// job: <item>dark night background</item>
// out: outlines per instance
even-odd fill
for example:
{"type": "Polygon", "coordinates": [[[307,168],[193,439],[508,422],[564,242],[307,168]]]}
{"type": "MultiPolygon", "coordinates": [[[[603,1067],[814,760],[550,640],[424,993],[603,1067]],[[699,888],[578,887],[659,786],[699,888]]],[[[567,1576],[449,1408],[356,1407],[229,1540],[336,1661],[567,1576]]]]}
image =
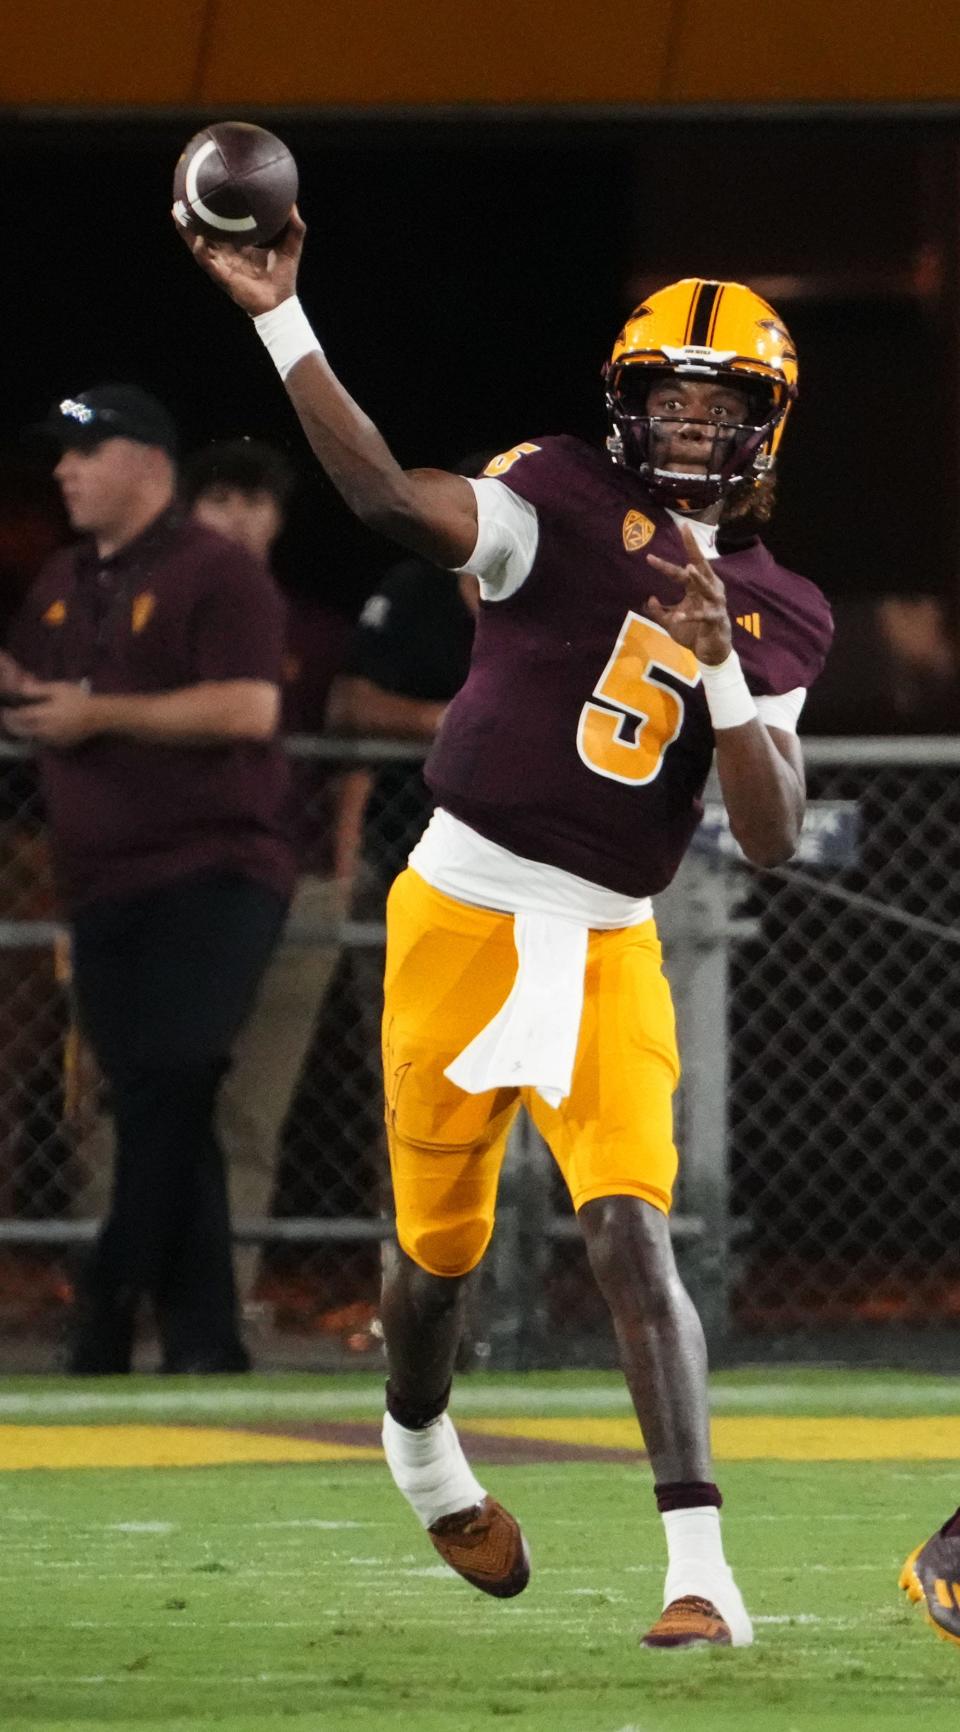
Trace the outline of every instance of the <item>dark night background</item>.
{"type": "MultiPolygon", "coordinates": [[[[770,539],[780,559],[813,576],[840,605],[887,592],[937,592],[952,609],[956,582],[957,371],[956,164],[960,122],[885,117],[595,120],[321,120],[255,113],[287,140],[301,164],[301,207],[310,227],[300,292],[334,366],[406,463],[452,463],[463,452],[562,430],[603,437],[599,368],[624,315],[645,289],[682,274],[717,274],[754,282],[788,319],[800,352],[801,398],[784,441],[780,506],[770,539]]],[[[243,431],[281,442],[305,478],[281,563],[287,578],[354,606],[393,552],[353,525],[309,456],[271,365],[241,314],[191,265],[167,218],[173,163],[187,137],[212,114],[144,121],[68,119],[3,122],[5,515],[38,484],[25,469],[18,431],[57,398],[109,379],[134,378],[168,401],[180,421],[185,448],[243,431]]]]}
{"type": "MultiPolygon", "coordinates": [[[[786,318],[800,351],[800,397],[783,440],[779,508],[768,538],[778,559],[817,580],[836,607],[837,646],[805,712],[806,732],[960,732],[957,623],[960,594],[960,115],[889,114],[598,117],[320,118],[246,110],[286,139],[301,165],[301,208],[309,226],[300,293],[334,367],[406,464],[453,464],[462,453],[564,431],[600,440],[606,432],[599,370],[625,314],[652,288],[684,274],[750,281],[786,318]]],[[[0,117],[3,176],[3,380],[0,425],[0,630],[60,523],[55,489],[20,434],[56,400],[109,380],[133,379],[164,398],[179,419],[185,452],[211,439],[250,433],[286,447],[302,481],[278,565],[286,583],[353,612],[397,551],[356,526],[311,457],[272,365],[242,313],[194,267],[168,218],[174,162],[191,133],[222,114],[204,112],[148,119],[0,117]]],[[[944,1206],[943,1114],[929,1112],[955,1024],[951,953],[938,937],[924,939],[930,971],[874,912],[823,901],[812,883],[757,905],[758,939],[737,949],[732,1037],[732,1174],[737,1212],[764,1225],[749,1247],[759,1253],[803,1239],[815,1268],[826,1244],[860,1254],[860,1231],[899,1253],[955,1262],[956,1209],[944,1206]],[[895,1177],[875,1184],[868,1212],[861,1149],[876,1173],[887,1160],[895,1177]],[[861,1029],[881,1030],[882,1050],[861,1046],[861,1029]]],[[[819,773],[813,796],[863,802],[864,843],[846,885],[955,925],[956,772],[934,768],[883,783],[894,821],[893,841],[853,771],[819,773]]],[[[331,1121],[309,1121],[336,1167],[339,1099],[330,1080],[331,1121]]],[[[768,1277],[785,1290],[794,1276],[771,1253],[768,1277]]]]}

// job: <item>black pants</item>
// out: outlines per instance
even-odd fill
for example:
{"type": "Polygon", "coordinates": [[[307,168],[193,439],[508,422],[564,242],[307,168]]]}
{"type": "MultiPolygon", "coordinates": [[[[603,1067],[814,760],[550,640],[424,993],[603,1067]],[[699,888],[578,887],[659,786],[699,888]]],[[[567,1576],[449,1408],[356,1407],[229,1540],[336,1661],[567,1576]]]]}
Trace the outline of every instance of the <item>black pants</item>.
{"type": "Polygon", "coordinates": [[[111,1090],[116,1129],[116,1158],[111,1206],[84,1283],[72,1370],[104,1373],[129,1369],[137,1307],[143,1294],[153,1299],[167,1370],[241,1370],[249,1363],[238,1334],[224,1162],[215,1129],[216,1098],[235,1038],[251,1010],[258,984],[282,928],[286,905],[279,893],[236,873],[190,877],[139,895],[83,907],[73,919],[74,977],[80,1020],[111,1090]]]}

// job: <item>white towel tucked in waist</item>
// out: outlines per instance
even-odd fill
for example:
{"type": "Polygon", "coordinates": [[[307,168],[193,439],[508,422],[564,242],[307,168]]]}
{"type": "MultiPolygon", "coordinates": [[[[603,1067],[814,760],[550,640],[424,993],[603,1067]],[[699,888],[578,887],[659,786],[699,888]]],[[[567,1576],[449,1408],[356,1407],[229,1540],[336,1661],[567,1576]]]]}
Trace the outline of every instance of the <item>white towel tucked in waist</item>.
{"type": "Polygon", "coordinates": [[[532,1086],[551,1107],[557,1107],[570,1091],[583,1007],[588,931],[586,925],[552,914],[518,912],[514,918],[514,935],[518,958],[518,973],[503,1007],[447,1068],[444,1074],[467,1093],[481,1093],[494,1088],[532,1086]]]}
{"type": "Polygon", "coordinates": [[[442,808],[436,808],[423,835],[410,854],[408,864],[428,883],[444,894],[468,904],[516,914],[520,912],[553,913],[598,930],[618,929],[648,921],[653,913],[650,898],[632,898],[579,877],[557,867],[522,857],[484,837],[442,808]]]}
{"type": "Polygon", "coordinates": [[[496,1087],[532,1086],[554,1108],[569,1094],[583,1008],[584,976],[589,931],[618,929],[643,923],[653,916],[648,898],[631,898],[546,863],[523,858],[486,838],[438,807],[408,863],[429,885],[457,901],[512,914],[519,967],[513,989],[500,1011],[448,1067],[445,1074],[467,1093],[480,1093],[496,1087]]]}

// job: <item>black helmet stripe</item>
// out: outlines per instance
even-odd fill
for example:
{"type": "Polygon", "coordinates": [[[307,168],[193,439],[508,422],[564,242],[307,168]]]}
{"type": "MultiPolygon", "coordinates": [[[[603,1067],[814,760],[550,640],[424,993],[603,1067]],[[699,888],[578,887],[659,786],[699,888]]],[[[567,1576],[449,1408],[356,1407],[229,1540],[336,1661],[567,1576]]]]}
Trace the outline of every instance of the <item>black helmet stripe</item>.
{"type": "Polygon", "coordinates": [[[695,347],[704,347],[708,345],[708,334],[715,305],[723,287],[718,281],[702,282],[693,307],[689,335],[686,342],[695,347]]]}
{"type": "Polygon", "coordinates": [[[718,287],[718,291],[713,306],[707,338],[707,345],[711,347],[715,346],[715,334],[721,305],[726,285],[721,283],[718,287]]]}

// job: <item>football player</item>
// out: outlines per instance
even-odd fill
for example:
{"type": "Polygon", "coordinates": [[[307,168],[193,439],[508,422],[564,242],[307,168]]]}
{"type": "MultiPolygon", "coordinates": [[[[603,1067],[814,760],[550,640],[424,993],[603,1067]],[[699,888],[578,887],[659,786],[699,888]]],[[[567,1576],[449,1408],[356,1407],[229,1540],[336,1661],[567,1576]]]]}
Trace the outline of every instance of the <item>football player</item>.
{"type": "Polygon", "coordinates": [[[926,1618],[941,1638],[960,1645],[960,1508],[925,1543],[914,1550],[907,1559],[900,1574],[899,1584],[913,1603],[921,1604],[926,1618]]]}
{"type": "Polygon", "coordinates": [[[304,226],[297,213],[270,253],[185,237],[198,262],[248,313],[277,366],[314,453],[350,507],[367,523],[435,563],[477,575],[482,598],[469,677],[449,708],[426,769],[438,809],[389,896],[383,1042],[387,1122],[399,1246],[386,1265],[381,1306],[389,1369],[383,1443],[391,1472],[444,1560],[476,1587],[502,1598],[522,1591],[530,1570],[520,1525],[476,1480],[447,1412],[468,1276],[480,1263],[492,1232],[498,1177],[508,1132],[522,1102],[548,1142],[569,1187],[594,1273],[609,1306],[665,1525],[668,1560],[662,1613],[643,1639],[649,1647],[749,1644],[752,1624],[724,1556],[710,1448],[704,1334],[675,1268],[668,1217],[677,1162],[670,1105],[678,1074],[674,1021],[649,899],[671,880],[701,816],[700,796],[714,756],[733,832],[749,860],[766,867],[788,859],[797,844],[806,798],[796,719],[831,639],[829,608],[814,585],[779,566],[753,531],[770,510],[775,457],[797,386],[797,356],[781,318],[743,285],[690,278],[653,293],[625,324],[604,373],[611,428],[605,451],[569,437],[532,437],[494,459],[477,481],[429,468],[405,472],[331,370],[295,293],[304,226]]]}

